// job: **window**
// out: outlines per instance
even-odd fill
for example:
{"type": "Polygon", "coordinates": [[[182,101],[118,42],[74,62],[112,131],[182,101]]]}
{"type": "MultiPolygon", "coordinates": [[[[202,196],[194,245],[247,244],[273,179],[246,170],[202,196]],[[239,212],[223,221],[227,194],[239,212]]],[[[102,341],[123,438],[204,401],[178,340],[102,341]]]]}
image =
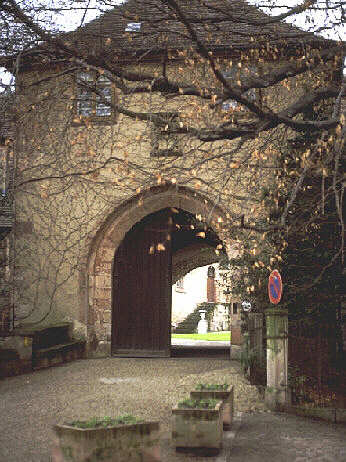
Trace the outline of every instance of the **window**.
{"type": "MultiPolygon", "coordinates": [[[[242,76],[245,77],[250,74],[257,74],[256,66],[248,66],[247,71],[243,71],[239,67],[234,66],[222,72],[223,77],[230,81],[232,85],[234,81],[237,82],[242,76]]],[[[231,99],[228,99],[222,103],[222,110],[225,111],[233,110],[242,106],[236,101],[231,99]]],[[[241,95],[252,101],[255,101],[257,97],[256,89],[251,89],[241,95]]]]}
{"type": "Polygon", "coordinates": [[[77,113],[79,116],[86,117],[95,116],[100,118],[110,116],[112,115],[112,108],[107,102],[112,103],[112,99],[113,91],[111,81],[103,75],[96,75],[96,73],[88,72],[80,72],[77,76],[77,113]]]}
{"type": "Polygon", "coordinates": [[[238,312],[238,303],[233,303],[233,314],[237,314],[238,312]]]}
{"type": "Polygon", "coordinates": [[[141,23],[129,22],[131,23],[128,23],[125,29],[126,32],[135,32],[140,31],[141,27],[141,23]]]}

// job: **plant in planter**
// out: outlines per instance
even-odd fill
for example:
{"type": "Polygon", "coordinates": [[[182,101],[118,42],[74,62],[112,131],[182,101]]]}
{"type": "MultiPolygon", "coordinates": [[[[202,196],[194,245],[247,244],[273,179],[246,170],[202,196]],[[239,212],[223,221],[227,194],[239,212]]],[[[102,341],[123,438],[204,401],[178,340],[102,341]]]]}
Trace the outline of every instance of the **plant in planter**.
{"type": "Polygon", "coordinates": [[[204,399],[190,399],[179,402],[172,410],[172,416],[173,420],[172,437],[176,450],[194,452],[201,455],[216,455],[220,450],[222,446],[222,425],[221,410],[222,402],[215,399],[208,398],[204,399]]]}
{"type": "Polygon", "coordinates": [[[226,383],[222,384],[206,384],[200,383],[196,386],[196,390],[199,391],[226,391],[229,387],[230,386],[226,383]]]}
{"type": "Polygon", "coordinates": [[[234,391],[233,386],[226,384],[203,384],[201,383],[197,385],[195,390],[190,392],[191,399],[203,399],[210,398],[220,400],[222,400],[222,407],[221,411],[222,415],[223,427],[224,430],[229,430],[231,427],[234,411],[234,391]]]}
{"type": "Polygon", "coordinates": [[[54,426],[54,444],[52,454],[52,462],[101,462],[153,462],[160,461],[159,434],[159,422],[145,422],[129,415],[125,415],[115,418],[108,417],[98,418],[94,417],[86,421],[77,420],[72,422],[54,426]]]}

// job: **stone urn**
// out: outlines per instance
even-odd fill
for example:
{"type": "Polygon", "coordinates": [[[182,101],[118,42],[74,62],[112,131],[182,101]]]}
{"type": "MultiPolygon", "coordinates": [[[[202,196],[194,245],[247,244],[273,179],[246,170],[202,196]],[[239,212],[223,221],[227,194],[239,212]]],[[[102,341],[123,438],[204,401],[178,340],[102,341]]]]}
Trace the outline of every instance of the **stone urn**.
{"type": "Polygon", "coordinates": [[[96,462],[100,461],[105,462],[156,462],[161,461],[160,455],[159,436],[159,422],[144,422],[132,424],[123,424],[101,428],[79,428],[65,424],[58,424],[53,427],[54,436],[52,454],[52,462],[96,462]]]}
{"type": "Polygon", "coordinates": [[[198,323],[197,328],[197,333],[200,334],[207,334],[208,330],[208,322],[205,318],[206,314],[206,310],[199,310],[199,311],[201,318],[198,323]]]}

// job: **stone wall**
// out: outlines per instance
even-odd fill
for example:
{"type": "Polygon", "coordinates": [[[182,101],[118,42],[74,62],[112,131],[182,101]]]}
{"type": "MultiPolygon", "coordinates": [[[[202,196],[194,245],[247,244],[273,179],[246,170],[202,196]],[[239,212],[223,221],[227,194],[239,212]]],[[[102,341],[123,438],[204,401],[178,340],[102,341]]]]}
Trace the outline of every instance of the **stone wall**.
{"type": "MultiPolygon", "coordinates": [[[[230,250],[229,229],[240,214],[251,217],[261,213],[260,205],[253,209],[251,202],[265,184],[270,185],[272,178],[268,173],[249,171],[246,175],[238,166],[239,161],[249,157],[256,162],[260,155],[263,162],[276,163],[268,146],[263,154],[254,149],[267,139],[248,140],[237,150],[237,143],[232,141],[208,143],[207,154],[204,146],[191,137],[183,135],[175,141],[183,155],[175,158],[152,157],[153,145],[171,141],[163,134],[157,134],[150,122],[132,119],[124,114],[117,114],[115,118],[104,122],[78,119],[76,113],[74,74],[64,74],[60,68],[22,73],[18,78],[18,105],[21,109],[18,118],[16,211],[17,231],[14,249],[15,261],[15,313],[22,322],[51,322],[65,319],[78,321],[89,338],[110,339],[112,295],[112,265],[116,249],[127,232],[137,222],[147,215],[166,207],[181,208],[207,221],[230,250]],[[232,167],[221,154],[236,150],[232,167]],[[224,185],[225,171],[232,172],[226,187],[224,185]],[[211,159],[201,164],[195,163],[207,155],[211,159]]],[[[178,102],[153,94],[123,95],[114,87],[115,97],[130,110],[162,112],[179,111],[182,120],[193,119],[197,126],[207,126],[223,119],[223,113],[210,112],[208,103],[199,103],[195,97],[183,97],[178,102]]],[[[173,280],[178,279],[183,272],[215,261],[208,250],[192,248],[174,256],[173,280]]],[[[263,103],[270,107],[280,107],[290,98],[303,90],[303,79],[297,78],[263,92],[263,103]]],[[[181,63],[175,62],[167,66],[168,77],[200,79],[202,70],[198,67],[181,73],[181,63]]],[[[155,71],[156,63],[142,65],[142,70],[155,71]]]]}

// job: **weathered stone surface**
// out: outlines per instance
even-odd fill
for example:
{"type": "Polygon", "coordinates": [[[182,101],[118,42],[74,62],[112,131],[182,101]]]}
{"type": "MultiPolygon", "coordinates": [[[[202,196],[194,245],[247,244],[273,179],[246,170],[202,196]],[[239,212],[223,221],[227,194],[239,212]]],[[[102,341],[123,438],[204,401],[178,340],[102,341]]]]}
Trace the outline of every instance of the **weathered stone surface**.
{"type": "Polygon", "coordinates": [[[111,323],[111,310],[105,310],[103,313],[103,322],[106,323],[111,323]]]}
{"type": "Polygon", "coordinates": [[[335,418],[336,423],[346,423],[346,409],[336,409],[336,413],[335,418]]]}
{"type": "Polygon", "coordinates": [[[99,289],[110,289],[111,287],[111,279],[109,274],[100,274],[96,276],[96,288],[99,289]]]}
{"type": "Polygon", "coordinates": [[[290,395],[288,388],[288,372],[287,368],[288,360],[288,341],[287,337],[288,329],[288,318],[287,311],[279,308],[271,308],[266,310],[267,344],[267,386],[265,394],[265,400],[267,405],[270,409],[275,410],[288,403],[290,395]]]}
{"type": "Polygon", "coordinates": [[[111,352],[111,343],[107,341],[103,340],[102,340],[98,342],[98,343],[95,351],[91,352],[90,352],[89,356],[95,358],[100,358],[108,356],[110,356],[111,352]]]}
{"type": "Polygon", "coordinates": [[[200,399],[211,398],[215,399],[222,400],[222,407],[221,414],[222,412],[223,429],[228,431],[231,427],[233,418],[234,410],[234,386],[230,385],[226,391],[214,390],[205,390],[191,391],[190,394],[191,398],[196,399],[200,399]]]}
{"type": "Polygon", "coordinates": [[[335,409],[327,408],[312,408],[296,407],[295,405],[294,409],[294,413],[301,416],[317,418],[332,422],[335,422],[335,409]]]}
{"type": "Polygon", "coordinates": [[[127,378],[109,377],[104,377],[100,378],[100,383],[108,385],[110,385],[122,383],[132,383],[136,382],[136,379],[132,377],[127,378]]]}
{"type": "Polygon", "coordinates": [[[105,262],[102,258],[102,263],[101,263],[98,265],[96,265],[95,272],[95,274],[105,274],[110,273],[112,265],[112,262],[105,262]]]}
{"type": "Polygon", "coordinates": [[[106,299],[110,300],[111,294],[111,290],[109,286],[109,288],[101,287],[96,286],[95,294],[95,298],[97,299],[101,299],[105,300],[106,299]]]}
{"type": "Polygon", "coordinates": [[[234,325],[232,322],[231,329],[231,341],[232,345],[236,345],[239,346],[241,345],[243,340],[241,332],[241,328],[240,325],[234,325]]]}
{"type": "Polygon", "coordinates": [[[346,409],[339,409],[323,407],[307,407],[299,406],[285,405],[278,409],[286,413],[293,414],[299,416],[319,419],[330,422],[337,423],[346,423],[346,409]]]}
{"type": "Polygon", "coordinates": [[[80,322],[76,320],[74,320],[73,323],[73,327],[72,336],[74,337],[72,338],[85,340],[87,337],[87,326],[83,323],[80,322]]]}
{"type": "Polygon", "coordinates": [[[56,425],[53,427],[54,433],[54,445],[52,453],[52,462],[121,462],[160,462],[159,433],[159,422],[147,422],[130,425],[124,425],[106,428],[102,428],[80,429],[66,425],[56,425]]]}
{"type": "Polygon", "coordinates": [[[0,350],[14,350],[18,355],[20,359],[26,360],[30,360],[32,356],[32,343],[33,341],[31,337],[19,336],[12,336],[8,337],[4,337],[0,339],[0,350]]]}
{"type": "Polygon", "coordinates": [[[199,448],[206,448],[220,450],[222,446],[222,417],[221,415],[222,401],[219,401],[214,409],[182,409],[175,406],[172,410],[172,439],[176,448],[188,448],[192,449],[199,448]]]}
{"type": "Polygon", "coordinates": [[[32,359],[6,359],[0,358],[0,378],[14,376],[26,373],[32,372],[32,359]]]}

